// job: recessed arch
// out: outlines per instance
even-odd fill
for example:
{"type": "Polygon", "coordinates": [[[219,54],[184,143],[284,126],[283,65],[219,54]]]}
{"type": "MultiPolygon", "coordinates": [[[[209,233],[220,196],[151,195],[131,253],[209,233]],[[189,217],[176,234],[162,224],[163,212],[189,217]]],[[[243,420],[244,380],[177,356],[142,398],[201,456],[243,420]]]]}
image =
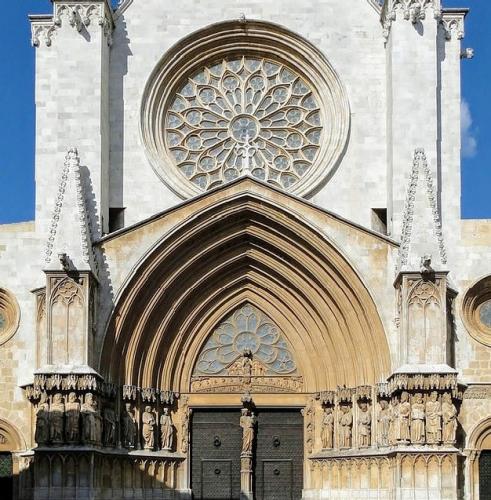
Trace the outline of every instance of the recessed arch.
{"type": "Polygon", "coordinates": [[[0,419],[0,452],[11,452],[22,451],[26,449],[26,443],[20,431],[11,423],[1,418],[0,419]]]}
{"type": "Polygon", "coordinates": [[[199,350],[214,327],[237,306],[246,301],[253,303],[279,325],[292,348],[305,379],[305,392],[313,392],[343,385],[352,386],[377,383],[390,374],[390,354],[384,330],[373,299],[357,272],[337,248],[305,220],[280,205],[249,192],[244,192],[234,198],[214,203],[157,243],[137,265],[119,297],[108,325],[101,358],[101,372],[110,380],[116,383],[171,389],[181,392],[188,392],[192,370],[199,350]]]}

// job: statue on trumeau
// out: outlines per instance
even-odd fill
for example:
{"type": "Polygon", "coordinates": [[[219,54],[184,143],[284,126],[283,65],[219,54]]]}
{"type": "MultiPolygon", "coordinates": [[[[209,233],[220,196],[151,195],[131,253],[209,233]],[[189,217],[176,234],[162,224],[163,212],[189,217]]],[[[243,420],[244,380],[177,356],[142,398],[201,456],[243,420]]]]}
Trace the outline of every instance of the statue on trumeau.
{"type": "Polygon", "coordinates": [[[322,448],[325,450],[332,449],[334,445],[333,441],[334,427],[334,422],[335,420],[332,407],[329,406],[324,409],[324,413],[322,423],[321,434],[322,448]]]}
{"type": "Polygon", "coordinates": [[[154,430],[156,422],[154,414],[150,406],[146,406],[142,416],[142,435],[144,447],[145,450],[154,450],[155,440],[154,430]]]}
{"type": "Polygon", "coordinates": [[[441,421],[442,411],[437,391],[432,391],[426,404],[426,440],[427,444],[439,444],[441,441],[441,429],[442,431],[441,421]]]}
{"type": "Polygon", "coordinates": [[[351,407],[347,404],[342,404],[344,405],[340,405],[340,411],[341,413],[338,420],[339,426],[339,448],[351,448],[353,418],[353,416],[351,407]]]}
{"type": "Polygon", "coordinates": [[[391,409],[387,400],[383,399],[379,402],[380,406],[377,419],[378,425],[378,443],[380,446],[387,447],[389,444],[390,429],[392,420],[391,409]]]}
{"type": "Polygon", "coordinates": [[[35,440],[38,445],[45,444],[49,441],[49,435],[50,431],[49,426],[49,404],[47,400],[47,395],[45,392],[41,392],[40,400],[37,408],[36,415],[36,421],[35,440]]]}
{"type": "Polygon", "coordinates": [[[452,445],[456,443],[457,419],[457,414],[458,414],[456,406],[453,404],[452,397],[450,393],[444,393],[442,400],[442,406],[441,410],[443,422],[443,440],[444,444],[452,445]]]}
{"type": "Polygon", "coordinates": [[[424,406],[422,394],[416,393],[413,399],[411,410],[411,444],[424,444],[425,436],[425,406],[424,406]]]}
{"type": "Polygon", "coordinates": [[[50,428],[50,438],[53,444],[63,444],[64,440],[64,422],[65,406],[63,401],[63,397],[61,393],[56,393],[53,398],[50,408],[49,420],[50,428]]]}
{"type": "Polygon", "coordinates": [[[75,392],[71,392],[68,397],[68,400],[66,404],[66,438],[68,442],[73,444],[80,442],[80,404],[78,400],[75,392]]]}
{"type": "Polygon", "coordinates": [[[169,408],[165,407],[162,414],[160,418],[161,444],[162,450],[169,451],[172,449],[174,436],[174,428],[169,410],[169,408]]]}
{"type": "Polygon", "coordinates": [[[131,403],[126,402],[124,411],[122,413],[122,436],[123,446],[131,449],[135,447],[136,431],[136,421],[133,408],[131,403]]]}
{"type": "Polygon", "coordinates": [[[366,402],[362,402],[359,404],[358,425],[358,443],[361,448],[369,447],[371,443],[371,415],[368,403],[366,402]]]}
{"type": "Polygon", "coordinates": [[[241,412],[240,423],[243,432],[242,445],[242,454],[252,454],[252,450],[254,438],[254,433],[255,419],[254,414],[244,407],[241,412]]]}

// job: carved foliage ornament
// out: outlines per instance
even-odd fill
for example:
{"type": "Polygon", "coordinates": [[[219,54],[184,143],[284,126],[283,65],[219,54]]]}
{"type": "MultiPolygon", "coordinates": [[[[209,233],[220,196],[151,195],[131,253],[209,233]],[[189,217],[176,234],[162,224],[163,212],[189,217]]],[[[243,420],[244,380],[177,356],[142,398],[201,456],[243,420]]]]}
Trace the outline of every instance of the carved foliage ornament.
{"type": "Polygon", "coordinates": [[[168,150],[180,172],[201,190],[206,190],[232,180],[246,173],[284,189],[288,189],[309,173],[320,149],[323,127],[318,101],[310,84],[294,70],[272,60],[253,57],[236,57],[231,59],[220,60],[201,69],[183,81],[167,112],[166,127],[166,141],[168,150]]]}

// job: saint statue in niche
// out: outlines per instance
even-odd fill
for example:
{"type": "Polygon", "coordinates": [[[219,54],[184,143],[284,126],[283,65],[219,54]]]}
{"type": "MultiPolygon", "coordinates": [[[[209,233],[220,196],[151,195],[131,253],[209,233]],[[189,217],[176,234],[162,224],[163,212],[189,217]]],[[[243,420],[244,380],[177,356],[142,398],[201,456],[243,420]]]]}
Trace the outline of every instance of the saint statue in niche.
{"type": "Polygon", "coordinates": [[[446,392],[443,396],[442,407],[443,431],[443,440],[444,444],[448,444],[453,445],[456,441],[457,419],[457,407],[453,404],[451,394],[446,392]]]}
{"type": "Polygon", "coordinates": [[[135,444],[136,432],[136,422],[133,409],[130,402],[125,403],[125,408],[122,414],[122,420],[123,442],[123,446],[127,448],[134,448],[135,444]]]}
{"type": "Polygon", "coordinates": [[[40,401],[37,408],[36,415],[36,423],[35,440],[38,445],[45,444],[49,441],[49,404],[47,401],[47,396],[45,392],[41,392],[40,401]]]}
{"type": "Polygon", "coordinates": [[[63,444],[64,440],[64,418],[65,406],[63,400],[62,394],[58,393],[53,396],[52,403],[50,409],[49,421],[50,425],[50,437],[53,444],[63,444]]]}
{"type": "Polygon", "coordinates": [[[358,417],[358,434],[359,446],[363,448],[370,446],[371,442],[371,414],[369,410],[368,402],[361,402],[359,406],[360,411],[358,417]]]}
{"type": "Polygon", "coordinates": [[[422,394],[416,393],[413,399],[411,411],[411,444],[424,444],[425,432],[425,409],[422,394]]]}
{"type": "Polygon", "coordinates": [[[255,418],[253,413],[249,413],[249,409],[243,408],[241,412],[240,425],[243,431],[242,446],[242,454],[252,454],[252,450],[254,438],[254,432],[255,418]]]}
{"type": "Polygon", "coordinates": [[[399,432],[399,402],[396,396],[391,400],[390,413],[389,435],[388,437],[389,445],[393,446],[397,444],[399,432]]]}
{"type": "Polygon", "coordinates": [[[333,447],[334,418],[333,409],[332,407],[325,407],[324,414],[322,424],[321,436],[322,444],[322,448],[325,450],[334,448],[333,447]]]}
{"type": "Polygon", "coordinates": [[[142,431],[142,435],[144,443],[144,450],[154,450],[154,429],[156,421],[154,415],[150,406],[146,406],[144,412],[142,416],[142,424],[143,422],[142,431]]]}
{"type": "Polygon", "coordinates": [[[410,441],[410,423],[411,405],[409,401],[409,395],[406,391],[401,394],[401,400],[398,406],[398,421],[397,434],[396,436],[397,442],[405,444],[410,441]]]}
{"type": "Polygon", "coordinates": [[[344,404],[340,406],[341,414],[338,421],[339,425],[339,444],[340,448],[351,448],[352,427],[353,423],[352,409],[348,404],[344,404]]]}
{"type": "Polygon", "coordinates": [[[441,441],[441,418],[442,412],[440,403],[438,399],[438,393],[434,390],[430,395],[428,400],[426,404],[426,440],[428,444],[439,444],[441,441]]]}
{"type": "Polygon", "coordinates": [[[71,392],[68,397],[68,401],[66,404],[66,438],[69,443],[75,443],[79,442],[80,438],[80,404],[78,400],[75,392],[71,392]]]}
{"type": "Polygon", "coordinates": [[[161,442],[162,450],[170,451],[173,445],[174,429],[171,416],[169,413],[169,408],[165,407],[162,414],[160,418],[161,442]]]}
{"type": "Polygon", "coordinates": [[[101,439],[102,423],[100,414],[97,407],[97,401],[92,393],[87,393],[85,397],[85,401],[81,408],[83,427],[83,441],[87,444],[99,444],[101,439]]]}
{"type": "Polygon", "coordinates": [[[116,428],[116,419],[114,410],[110,407],[104,408],[104,442],[106,446],[115,446],[116,428]]]}
{"type": "Polygon", "coordinates": [[[389,437],[391,424],[392,420],[391,411],[389,404],[387,400],[382,399],[380,402],[380,407],[377,420],[378,424],[378,445],[386,447],[389,445],[389,437]]]}

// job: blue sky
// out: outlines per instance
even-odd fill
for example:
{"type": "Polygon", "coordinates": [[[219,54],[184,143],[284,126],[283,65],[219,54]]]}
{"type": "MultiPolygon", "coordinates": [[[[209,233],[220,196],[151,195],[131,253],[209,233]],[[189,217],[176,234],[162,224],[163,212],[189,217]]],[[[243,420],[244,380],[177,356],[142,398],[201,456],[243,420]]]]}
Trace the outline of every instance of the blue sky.
{"type": "MultiPolygon", "coordinates": [[[[50,0],[17,0],[2,2],[3,19],[8,19],[0,31],[0,108],[2,112],[0,116],[0,224],[34,219],[34,50],[30,45],[30,28],[27,18],[27,13],[50,13],[52,9],[50,0]]],[[[467,19],[464,46],[475,48],[476,56],[472,61],[463,61],[464,137],[464,155],[462,169],[462,217],[467,218],[491,218],[491,199],[490,195],[491,179],[491,86],[491,43],[489,35],[489,23],[491,19],[491,0],[443,0],[446,7],[471,7],[471,12],[467,19]]]]}

